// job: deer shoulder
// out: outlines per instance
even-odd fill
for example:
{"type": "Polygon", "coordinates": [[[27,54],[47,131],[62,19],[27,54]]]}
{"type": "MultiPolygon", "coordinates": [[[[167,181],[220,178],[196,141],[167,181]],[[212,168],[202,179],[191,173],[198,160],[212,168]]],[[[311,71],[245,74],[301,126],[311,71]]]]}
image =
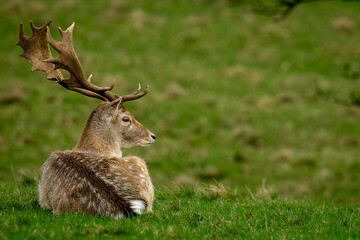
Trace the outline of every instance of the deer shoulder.
{"type": "Polygon", "coordinates": [[[80,138],[74,149],[70,151],[62,151],[54,152],[42,166],[42,174],[39,186],[39,202],[42,207],[50,209],[56,214],[68,212],[81,212],[118,218],[141,214],[146,211],[152,211],[154,192],[149,173],[144,160],[135,156],[122,157],[122,149],[140,146],[145,147],[155,142],[155,135],[138,122],[123,105],[124,102],[138,99],[146,95],[148,91],[148,85],[144,92],[140,92],[141,86],[132,94],[119,96],[110,92],[113,87],[98,87],[90,82],[92,76],[85,78],[82,68],[73,48],[72,40],[73,24],[65,31],[59,29],[62,37],[59,42],[52,39],[49,29],[50,21],[39,29],[30,24],[34,34],[28,38],[20,25],[20,40],[15,44],[21,46],[24,50],[23,56],[32,64],[32,70],[40,70],[46,73],[48,79],[57,82],[67,89],[81,93],[87,96],[103,100],[91,113],[86,123],[80,138]],[[60,54],[57,58],[52,58],[48,43],[60,54]],[[70,78],[64,78],[58,69],[66,69],[70,74],[70,78]]]}

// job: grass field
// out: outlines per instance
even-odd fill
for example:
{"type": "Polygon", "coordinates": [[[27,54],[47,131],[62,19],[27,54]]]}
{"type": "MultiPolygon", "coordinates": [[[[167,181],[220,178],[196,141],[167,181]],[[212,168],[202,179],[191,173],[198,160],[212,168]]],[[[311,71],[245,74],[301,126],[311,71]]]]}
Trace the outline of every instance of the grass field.
{"type": "Polygon", "coordinates": [[[277,22],[268,17],[254,13],[246,1],[199,0],[193,1],[101,1],[89,0],[37,1],[3,0],[0,9],[0,157],[1,221],[5,221],[1,230],[0,237],[33,235],[47,238],[52,235],[85,236],[87,229],[92,237],[122,234],[138,237],[154,231],[162,238],[176,237],[183,238],[213,236],[224,237],[238,236],[260,238],[269,237],[302,238],[357,238],[359,230],[355,223],[359,223],[360,153],[360,2],[327,2],[302,4],[284,20],[277,22]],[[139,82],[143,85],[150,84],[150,92],[145,98],[125,105],[137,119],[157,135],[157,142],[149,148],[125,150],[124,155],[135,154],[145,159],[157,191],[154,213],[115,224],[107,219],[89,217],[78,214],[56,217],[36,206],[36,186],[32,183],[38,179],[40,167],[52,151],[73,148],[91,111],[100,101],[72,93],[45,79],[45,73],[30,71],[30,64],[18,56],[23,50],[12,45],[17,41],[19,24],[23,21],[27,35],[31,33],[28,23],[31,19],[38,27],[53,18],[51,30],[53,36],[58,39],[57,25],[65,30],[75,20],[74,45],[86,75],[93,74],[93,83],[103,86],[110,85],[116,78],[115,93],[126,94],[134,90],[139,82]],[[216,183],[229,187],[230,198],[207,199],[199,186],[216,183]],[[65,228],[61,230],[45,227],[51,222],[65,228]],[[174,183],[187,188],[174,189],[174,183]],[[14,185],[14,181],[22,190],[20,194],[14,185]],[[23,220],[26,230],[19,231],[23,220]],[[255,216],[246,219],[249,211],[255,216]],[[145,230],[140,228],[146,220],[145,230]]]}
{"type": "Polygon", "coordinates": [[[37,192],[34,186],[24,186],[17,189],[12,186],[6,185],[1,186],[0,204],[2,224],[0,226],[0,239],[47,239],[51,238],[72,239],[77,238],[117,239],[243,239],[358,239],[360,235],[360,221],[359,206],[352,204],[331,204],[323,202],[313,202],[307,199],[300,200],[284,199],[271,200],[255,197],[245,197],[218,184],[214,185],[198,187],[194,189],[186,189],[173,186],[171,190],[167,189],[156,192],[157,199],[154,206],[154,213],[150,213],[129,219],[115,220],[75,213],[65,214],[60,217],[40,208],[37,204],[37,192]]]}

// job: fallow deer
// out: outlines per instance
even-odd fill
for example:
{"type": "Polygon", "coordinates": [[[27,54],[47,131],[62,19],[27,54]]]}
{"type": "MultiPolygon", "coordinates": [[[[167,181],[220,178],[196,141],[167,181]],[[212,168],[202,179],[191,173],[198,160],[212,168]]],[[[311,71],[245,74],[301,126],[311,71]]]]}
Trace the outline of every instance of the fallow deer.
{"type": "Polygon", "coordinates": [[[73,150],[53,152],[42,167],[42,175],[39,184],[39,202],[41,207],[51,209],[54,214],[61,214],[67,212],[80,212],[117,218],[121,218],[143,213],[147,211],[152,211],[152,206],[154,195],[153,186],[144,160],[134,156],[122,157],[122,149],[138,146],[148,146],[156,141],[155,135],[138,122],[123,105],[124,102],[138,99],[147,94],[149,87],[147,86],[145,91],[140,92],[141,86],[130,95],[119,96],[110,92],[115,84],[108,87],[99,87],[90,82],[92,75],[86,80],[79,60],[74,51],[72,37],[74,22],[65,32],[59,28],[61,40],[57,41],[52,38],[49,29],[51,20],[39,28],[35,27],[32,22],[30,24],[33,34],[30,38],[24,34],[22,24],[20,25],[19,40],[15,45],[20,45],[25,52],[19,56],[25,57],[32,65],[31,71],[39,70],[45,72],[48,80],[53,80],[69,90],[75,91],[90,97],[97,98],[104,101],[92,111],[86,123],[79,141],[73,150]],[[59,53],[59,57],[53,58],[48,43],[59,53]],[[70,78],[64,78],[60,69],[64,69],[70,73],[70,78]]]}

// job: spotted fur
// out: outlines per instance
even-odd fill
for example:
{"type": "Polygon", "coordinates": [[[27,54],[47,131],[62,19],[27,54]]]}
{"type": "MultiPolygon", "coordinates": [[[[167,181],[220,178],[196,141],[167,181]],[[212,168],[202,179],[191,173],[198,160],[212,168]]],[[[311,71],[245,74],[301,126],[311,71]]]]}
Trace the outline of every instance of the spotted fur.
{"type": "Polygon", "coordinates": [[[52,209],[55,214],[60,214],[66,212],[83,212],[95,215],[104,215],[110,217],[120,216],[125,217],[142,213],[146,210],[151,212],[154,194],[153,193],[153,187],[145,163],[142,159],[133,156],[129,157],[119,158],[114,157],[110,158],[100,155],[92,154],[84,152],[64,151],[53,153],[45,163],[42,168],[42,177],[39,185],[40,203],[42,207],[52,209]],[[133,201],[142,201],[144,204],[144,208],[140,210],[133,207],[133,201]]]}

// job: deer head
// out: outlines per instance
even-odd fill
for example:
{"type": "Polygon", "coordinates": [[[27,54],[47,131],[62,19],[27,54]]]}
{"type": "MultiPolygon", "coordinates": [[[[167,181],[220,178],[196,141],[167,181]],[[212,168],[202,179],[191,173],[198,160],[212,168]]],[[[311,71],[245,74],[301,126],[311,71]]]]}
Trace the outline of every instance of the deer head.
{"type": "Polygon", "coordinates": [[[79,60],[74,50],[73,46],[72,35],[75,24],[74,22],[68,29],[64,31],[60,28],[61,40],[57,41],[52,38],[49,29],[51,20],[39,28],[35,27],[31,21],[30,25],[33,33],[32,37],[28,37],[24,34],[22,24],[20,25],[19,40],[15,45],[19,45],[23,48],[24,53],[20,55],[27,59],[32,65],[31,71],[39,70],[47,73],[47,79],[58,83],[69,90],[78,92],[87,96],[100,99],[104,102],[97,106],[90,115],[85,126],[81,137],[74,150],[85,151],[121,156],[121,149],[137,146],[148,146],[155,141],[156,136],[138,122],[123,105],[124,102],[138,99],[148,94],[149,86],[146,87],[145,91],[140,92],[141,88],[140,84],[136,91],[128,95],[119,96],[110,92],[114,88],[114,83],[108,87],[100,87],[91,83],[92,74],[87,79],[84,74],[79,60]],[[59,57],[53,58],[49,48],[48,43],[59,53],[59,57]],[[70,74],[70,78],[64,78],[60,70],[61,69],[67,70],[70,74]]]}
{"type": "Polygon", "coordinates": [[[83,151],[99,152],[117,156],[121,156],[121,149],[139,146],[145,147],[155,142],[156,136],[135,119],[132,115],[121,103],[121,97],[120,99],[110,102],[104,102],[99,105],[93,110],[88,119],[80,139],[74,150],[83,151]]]}

